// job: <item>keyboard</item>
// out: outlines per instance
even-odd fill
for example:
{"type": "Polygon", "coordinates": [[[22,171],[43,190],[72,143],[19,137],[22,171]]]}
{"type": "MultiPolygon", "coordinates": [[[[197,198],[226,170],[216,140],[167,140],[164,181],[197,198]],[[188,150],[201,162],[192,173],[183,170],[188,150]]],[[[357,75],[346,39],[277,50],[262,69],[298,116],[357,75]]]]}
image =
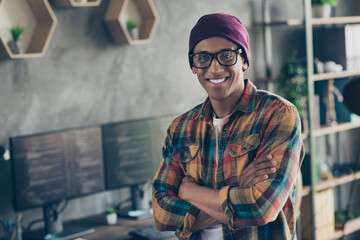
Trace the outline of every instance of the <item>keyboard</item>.
{"type": "Polygon", "coordinates": [[[175,237],[175,232],[173,231],[169,231],[161,232],[156,229],[155,226],[151,225],[152,226],[148,226],[131,231],[129,234],[131,236],[135,239],[142,240],[158,240],[167,239],[175,237]]]}

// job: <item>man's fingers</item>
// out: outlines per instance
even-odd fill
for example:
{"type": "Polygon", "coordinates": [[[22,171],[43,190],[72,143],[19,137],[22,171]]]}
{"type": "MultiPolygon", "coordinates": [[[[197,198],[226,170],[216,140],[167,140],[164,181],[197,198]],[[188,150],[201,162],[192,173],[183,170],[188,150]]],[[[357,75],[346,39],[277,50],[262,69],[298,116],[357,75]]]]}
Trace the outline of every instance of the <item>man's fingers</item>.
{"type": "Polygon", "coordinates": [[[252,180],[249,184],[249,186],[253,186],[260,182],[264,181],[270,177],[267,175],[262,175],[257,177],[256,177],[252,179],[252,180]]]}
{"type": "Polygon", "coordinates": [[[273,156],[269,155],[271,157],[260,158],[255,160],[245,168],[242,174],[245,176],[250,176],[262,169],[271,168],[276,166],[278,162],[271,160],[273,156]]]}
{"type": "MultiPolygon", "coordinates": [[[[259,169],[259,167],[258,165],[265,162],[270,162],[271,158],[272,160],[272,155],[269,154],[262,157],[258,158],[257,158],[248,165],[244,171],[245,171],[247,175],[251,175],[254,172],[259,169]]],[[[261,164],[260,167],[261,169],[261,164]]]]}
{"type": "Polygon", "coordinates": [[[271,154],[269,154],[262,157],[258,158],[257,158],[251,163],[253,164],[257,164],[271,160],[273,159],[271,158],[273,158],[271,154]]]}
{"type": "Polygon", "coordinates": [[[272,174],[276,172],[276,168],[272,167],[273,168],[268,168],[257,171],[254,175],[254,177],[258,177],[259,176],[272,174]]]}
{"type": "Polygon", "coordinates": [[[277,164],[277,162],[272,160],[271,161],[267,160],[269,161],[265,161],[258,164],[253,167],[256,171],[267,168],[271,168],[276,166],[277,164]]]}
{"type": "Polygon", "coordinates": [[[277,162],[273,160],[272,161],[273,156],[269,154],[259,158],[255,159],[252,163],[247,166],[243,171],[240,181],[241,186],[246,187],[254,186],[256,184],[265,180],[269,178],[270,174],[272,174],[276,172],[276,168],[277,162]]]}
{"type": "Polygon", "coordinates": [[[251,169],[252,173],[255,167],[255,171],[256,169],[256,168],[259,164],[273,162],[271,161],[272,157],[272,154],[271,156],[270,154],[259,158],[257,158],[253,161],[251,162],[247,168],[251,169]]]}

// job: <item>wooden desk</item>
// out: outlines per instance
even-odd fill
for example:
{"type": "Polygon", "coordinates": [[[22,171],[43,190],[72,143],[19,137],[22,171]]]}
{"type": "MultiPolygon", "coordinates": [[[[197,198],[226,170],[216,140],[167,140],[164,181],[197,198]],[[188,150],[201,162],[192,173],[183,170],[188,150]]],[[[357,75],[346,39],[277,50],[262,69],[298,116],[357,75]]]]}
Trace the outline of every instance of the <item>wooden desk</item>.
{"type": "MultiPolygon", "coordinates": [[[[88,227],[95,229],[95,233],[89,234],[80,238],[87,240],[126,240],[135,239],[128,235],[129,232],[136,229],[154,224],[153,218],[149,218],[138,220],[125,219],[119,218],[117,224],[113,225],[107,225],[105,215],[96,216],[84,219],[74,221],[70,222],[75,225],[88,227]]],[[[176,240],[175,234],[171,240],[176,240]]]]}

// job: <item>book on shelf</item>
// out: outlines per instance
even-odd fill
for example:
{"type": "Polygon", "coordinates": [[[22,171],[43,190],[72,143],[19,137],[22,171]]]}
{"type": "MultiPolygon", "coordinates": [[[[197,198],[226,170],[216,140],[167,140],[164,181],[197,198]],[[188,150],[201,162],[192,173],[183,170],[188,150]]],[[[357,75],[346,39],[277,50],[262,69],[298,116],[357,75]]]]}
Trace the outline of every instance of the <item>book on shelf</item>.
{"type": "Polygon", "coordinates": [[[360,68],[360,47],[359,43],[360,35],[360,24],[349,24],[345,26],[345,34],[346,54],[347,70],[352,71],[358,71],[360,68]]]}

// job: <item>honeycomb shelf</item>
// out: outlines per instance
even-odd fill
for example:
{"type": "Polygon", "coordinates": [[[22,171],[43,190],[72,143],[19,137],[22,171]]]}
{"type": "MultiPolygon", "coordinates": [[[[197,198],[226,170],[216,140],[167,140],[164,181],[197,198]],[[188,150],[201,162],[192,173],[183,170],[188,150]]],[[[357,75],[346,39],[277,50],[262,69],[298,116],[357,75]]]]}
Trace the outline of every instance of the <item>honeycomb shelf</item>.
{"type": "Polygon", "coordinates": [[[109,4],[105,15],[104,20],[109,30],[113,40],[116,43],[143,44],[150,43],[154,34],[158,21],[158,15],[153,3],[151,0],[111,0],[109,4]],[[126,22],[131,19],[135,21],[138,27],[139,31],[139,39],[133,39],[130,34],[130,33],[126,27],[126,22]]]}
{"type": "Polygon", "coordinates": [[[2,31],[0,35],[0,57],[13,59],[24,58],[41,57],[45,55],[48,46],[51,39],[57,23],[57,20],[47,0],[2,0],[0,4],[0,27],[2,31]],[[12,38],[9,31],[3,31],[4,29],[8,29],[15,25],[18,25],[24,28],[23,38],[24,46],[24,53],[20,54],[15,54],[10,48],[8,42],[12,40],[12,38]],[[22,14],[11,14],[11,12],[17,12],[22,14]]]}
{"type": "Polygon", "coordinates": [[[56,6],[63,7],[90,7],[99,6],[101,2],[101,0],[53,0],[53,2],[56,6]]]}

